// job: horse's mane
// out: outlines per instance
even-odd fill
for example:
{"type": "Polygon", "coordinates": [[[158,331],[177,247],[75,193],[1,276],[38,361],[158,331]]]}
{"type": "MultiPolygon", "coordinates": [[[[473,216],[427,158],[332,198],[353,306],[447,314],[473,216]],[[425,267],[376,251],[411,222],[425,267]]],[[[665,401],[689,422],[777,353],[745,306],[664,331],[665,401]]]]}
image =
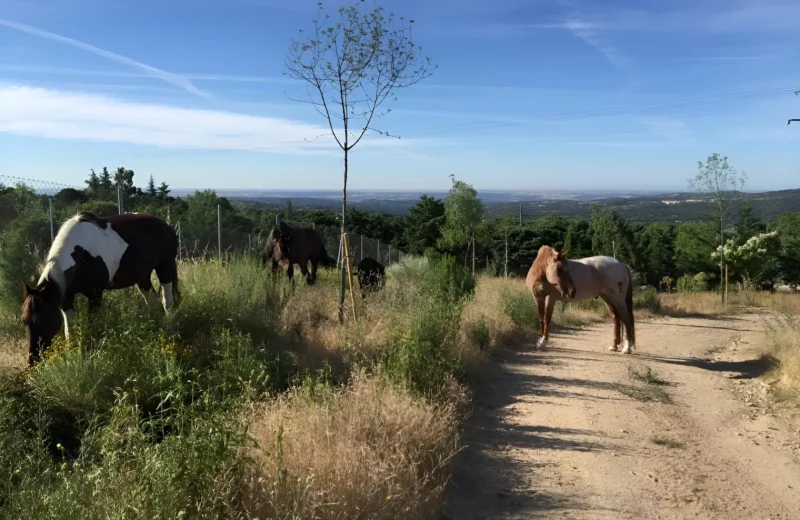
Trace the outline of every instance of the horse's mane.
{"type": "Polygon", "coordinates": [[[554,250],[552,247],[545,245],[541,246],[533,263],[532,268],[534,279],[538,279],[546,275],[546,271],[552,257],[554,250]]]}
{"type": "Polygon", "coordinates": [[[35,316],[35,303],[34,298],[26,297],[23,302],[22,309],[22,319],[23,323],[29,323],[31,319],[35,316]]]}

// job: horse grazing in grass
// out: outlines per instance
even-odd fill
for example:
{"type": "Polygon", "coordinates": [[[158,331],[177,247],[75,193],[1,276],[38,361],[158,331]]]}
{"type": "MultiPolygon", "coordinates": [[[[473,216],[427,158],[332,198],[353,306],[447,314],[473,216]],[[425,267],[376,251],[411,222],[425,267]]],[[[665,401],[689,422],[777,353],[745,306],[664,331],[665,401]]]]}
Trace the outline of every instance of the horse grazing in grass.
{"type": "Polygon", "coordinates": [[[332,268],[337,266],[337,262],[328,256],[323,241],[317,232],[312,227],[294,227],[280,221],[271,231],[267,239],[267,248],[263,260],[271,261],[273,274],[277,272],[279,265],[288,263],[287,274],[288,279],[293,281],[294,264],[298,264],[309,285],[313,284],[316,279],[317,269],[319,265],[332,268]],[[309,274],[308,265],[310,261],[311,269],[309,274]]]}
{"type": "Polygon", "coordinates": [[[67,220],[61,227],[52,245],[36,289],[23,282],[24,297],[22,316],[28,338],[28,365],[35,364],[64,324],[67,338],[69,333],[67,320],[72,315],[75,294],[83,294],[88,298],[90,311],[96,310],[101,304],[104,290],[122,289],[136,285],[147,301],[157,297],[151,282],[151,274],[154,269],[162,287],[162,301],[165,311],[173,307],[179,297],[176,259],[178,251],[178,240],[175,232],[164,220],[145,214],[129,213],[104,219],[85,211],[67,220]]]}
{"type": "Polygon", "coordinates": [[[625,355],[632,353],[635,347],[635,330],[632,297],[632,280],[629,268],[623,263],[611,257],[597,256],[574,260],[567,260],[565,255],[548,246],[542,246],[527,275],[526,284],[531,291],[537,303],[540,322],[540,336],[536,348],[544,348],[549,338],[549,327],[554,307],[556,301],[578,302],[599,297],[606,303],[610,311],[614,328],[614,341],[609,350],[616,352],[621,344],[621,324],[625,325],[626,341],[622,351],[625,355]]]}
{"type": "Polygon", "coordinates": [[[365,257],[357,264],[357,276],[362,295],[362,299],[366,297],[367,292],[371,292],[379,290],[384,285],[385,275],[385,269],[383,265],[374,259],[369,257],[365,257]]]}

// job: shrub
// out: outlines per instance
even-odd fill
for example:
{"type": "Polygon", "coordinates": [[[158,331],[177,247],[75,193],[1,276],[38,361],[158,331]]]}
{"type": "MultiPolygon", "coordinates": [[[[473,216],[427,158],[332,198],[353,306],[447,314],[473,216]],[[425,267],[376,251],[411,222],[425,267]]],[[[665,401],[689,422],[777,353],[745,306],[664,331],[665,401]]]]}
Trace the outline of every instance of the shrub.
{"type": "Polygon", "coordinates": [[[512,322],[517,327],[527,329],[538,329],[539,319],[537,305],[535,299],[526,291],[509,290],[507,287],[503,287],[502,294],[503,312],[512,322]]]}
{"type": "Polygon", "coordinates": [[[399,262],[391,265],[386,268],[386,278],[398,280],[401,283],[413,283],[422,281],[427,274],[430,268],[430,260],[426,257],[418,257],[406,256],[399,262]]]}
{"type": "Polygon", "coordinates": [[[426,292],[435,298],[448,302],[455,303],[474,294],[475,280],[470,271],[458,263],[455,257],[445,254],[441,259],[433,262],[430,272],[424,281],[424,288],[426,292]]]}
{"type": "Polygon", "coordinates": [[[40,218],[23,216],[16,219],[10,223],[0,239],[0,298],[0,304],[7,311],[18,313],[22,303],[22,280],[35,286],[35,279],[40,263],[44,258],[50,243],[50,234],[49,223],[45,220],[40,218]]]}
{"type": "Polygon", "coordinates": [[[707,290],[707,284],[703,281],[701,282],[698,278],[700,275],[693,276],[687,274],[680,277],[677,282],[677,292],[684,293],[701,292],[707,290]]]}
{"type": "Polygon", "coordinates": [[[489,322],[485,316],[481,316],[476,323],[471,323],[467,332],[469,339],[475,343],[482,352],[488,350],[491,344],[491,334],[489,322]]]}
{"type": "Polygon", "coordinates": [[[635,310],[647,310],[651,312],[657,312],[660,308],[660,299],[657,290],[651,286],[647,286],[642,289],[634,292],[633,299],[633,306],[635,310]]]}

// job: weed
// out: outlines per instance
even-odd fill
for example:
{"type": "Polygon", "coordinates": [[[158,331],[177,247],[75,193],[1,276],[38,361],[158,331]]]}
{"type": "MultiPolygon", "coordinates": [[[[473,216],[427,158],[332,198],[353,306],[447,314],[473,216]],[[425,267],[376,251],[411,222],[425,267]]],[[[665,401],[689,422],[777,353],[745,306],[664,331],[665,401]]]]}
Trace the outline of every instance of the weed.
{"type": "Polygon", "coordinates": [[[628,369],[629,377],[633,380],[639,381],[648,384],[666,386],[670,384],[661,378],[649,367],[644,367],[644,371],[639,371],[629,364],[628,369]]]}
{"type": "Polygon", "coordinates": [[[674,441],[667,439],[656,437],[651,438],[651,442],[656,445],[667,447],[673,449],[680,449],[684,447],[684,444],[680,442],[674,441]]]}

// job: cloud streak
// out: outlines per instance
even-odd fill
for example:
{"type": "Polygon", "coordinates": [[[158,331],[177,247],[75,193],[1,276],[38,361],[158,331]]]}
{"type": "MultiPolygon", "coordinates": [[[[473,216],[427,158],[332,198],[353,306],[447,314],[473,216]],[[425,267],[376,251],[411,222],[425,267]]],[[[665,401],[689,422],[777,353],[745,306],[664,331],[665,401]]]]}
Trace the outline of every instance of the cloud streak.
{"type": "Polygon", "coordinates": [[[604,55],[607,60],[613,65],[620,68],[625,65],[626,59],[612,46],[607,41],[592,25],[582,20],[575,18],[565,20],[564,27],[569,30],[577,37],[583,40],[604,55]]]}
{"type": "MultiPolygon", "coordinates": [[[[0,84],[0,132],[51,139],[125,143],[175,149],[232,150],[294,154],[300,153],[339,154],[327,127],[288,119],[250,115],[225,111],[182,108],[163,105],[131,102],[94,94],[76,93],[25,86],[0,84]]],[[[360,147],[386,150],[406,148],[420,141],[379,138],[365,138],[360,147]]]]}
{"type": "Polygon", "coordinates": [[[68,37],[53,33],[31,26],[0,18],[0,25],[15,30],[77,48],[98,56],[106,58],[140,71],[149,76],[157,78],[182,88],[192,94],[202,96],[208,95],[198,89],[191,80],[183,76],[165,71],[134,60],[125,56],[120,55],[68,37]]]}

